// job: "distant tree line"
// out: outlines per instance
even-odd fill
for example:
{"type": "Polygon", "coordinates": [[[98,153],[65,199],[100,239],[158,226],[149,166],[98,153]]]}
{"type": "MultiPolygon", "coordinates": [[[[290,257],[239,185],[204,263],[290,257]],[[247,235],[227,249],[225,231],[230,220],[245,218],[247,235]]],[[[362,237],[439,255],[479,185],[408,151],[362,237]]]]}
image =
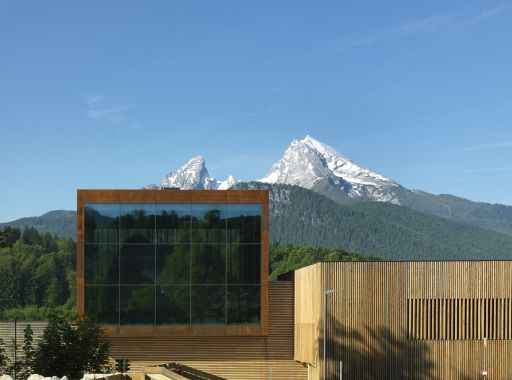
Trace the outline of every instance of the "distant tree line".
{"type": "MultiPolygon", "coordinates": [[[[70,238],[60,238],[49,233],[39,233],[36,228],[27,226],[22,230],[17,228],[7,227],[0,229],[0,295],[0,320],[12,320],[15,316],[22,320],[46,320],[52,312],[68,318],[74,318],[76,283],[75,273],[76,261],[76,242],[70,238]]],[[[276,279],[278,275],[321,261],[355,261],[378,260],[378,257],[361,255],[341,249],[313,247],[305,247],[294,245],[280,245],[273,243],[270,247],[270,267],[271,279],[276,279]]]]}
{"type": "Polygon", "coordinates": [[[27,226],[22,230],[18,228],[6,227],[0,231],[0,280],[0,319],[12,319],[15,315],[22,319],[45,319],[52,310],[71,317],[75,307],[75,283],[76,243],[70,238],[60,238],[49,233],[40,234],[36,228],[27,226]]]}
{"type": "Polygon", "coordinates": [[[315,247],[303,247],[290,244],[286,245],[279,245],[274,243],[270,247],[270,279],[276,279],[281,274],[323,261],[360,261],[381,260],[377,256],[362,255],[340,249],[315,247]]]}

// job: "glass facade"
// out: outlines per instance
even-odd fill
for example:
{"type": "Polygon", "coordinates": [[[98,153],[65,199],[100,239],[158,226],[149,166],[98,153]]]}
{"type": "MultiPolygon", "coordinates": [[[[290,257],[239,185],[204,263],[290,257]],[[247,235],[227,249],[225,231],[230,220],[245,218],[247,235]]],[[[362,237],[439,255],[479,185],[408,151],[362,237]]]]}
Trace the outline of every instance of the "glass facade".
{"type": "Polygon", "coordinates": [[[261,204],[126,204],[86,204],[84,215],[84,246],[85,314],[95,316],[100,323],[121,325],[215,325],[260,323],[261,301],[261,204]]]}

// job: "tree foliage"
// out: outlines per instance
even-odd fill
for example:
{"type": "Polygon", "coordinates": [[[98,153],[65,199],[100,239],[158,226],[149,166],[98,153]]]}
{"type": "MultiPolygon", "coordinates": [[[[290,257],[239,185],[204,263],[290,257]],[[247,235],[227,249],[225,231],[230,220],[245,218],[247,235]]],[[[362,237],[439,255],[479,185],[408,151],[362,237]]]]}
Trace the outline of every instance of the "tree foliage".
{"type": "Polygon", "coordinates": [[[4,339],[0,338],[0,374],[4,373],[7,365],[7,357],[5,353],[4,345],[3,340],[4,339]]]}
{"type": "Polygon", "coordinates": [[[16,309],[16,315],[23,319],[27,308],[32,314],[28,319],[40,319],[46,315],[48,311],[62,305],[66,305],[65,310],[74,310],[74,304],[76,245],[74,241],[69,238],[61,239],[49,233],[40,234],[35,227],[26,227],[22,230],[15,228],[7,227],[0,231],[0,295],[0,318],[5,319],[12,316],[12,311],[16,309]]]}
{"type": "Polygon", "coordinates": [[[383,259],[401,260],[506,259],[511,259],[512,237],[493,231],[423,213],[401,206],[379,202],[357,202],[345,205],[313,191],[290,185],[273,185],[257,183],[250,184],[238,184],[236,188],[257,188],[268,189],[270,194],[270,214],[269,221],[270,241],[285,244],[343,249],[362,254],[375,255],[383,259]]]}
{"type": "Polygon", "coordinates": [[[110,343],[104,331],[89,318],[77,319],[75,328],[68,320],[55,315],[51,315],[42,337],[34,353],[33,372],[46,376],[66,376],[72,379],[82,378],[84,372],[91,372],[98,373],[110,370],[108,358],[110,343]]]}
{"type": "Polygon", "coordinates": [[[327,261],[358,261],[381,260],[374,256],[367,256],[358,254],[340,249],[333,249],[314,247],[303,247],[289,244],[287,245],[278,245],[274,243],[270,248],[270,267],[271,279],[275,279],[281,274],[310,265],[320,262],[327,261]]]}
{"type": "Polygon", "coordinates": [[[25,327],[24,332],[24,342],[22,348],[24,354],[21,363],[20,378],[24,379],[28,378],[32,373],[32,369],[35,351],[33,344],[33,331],[30,324],[25,327]]]}

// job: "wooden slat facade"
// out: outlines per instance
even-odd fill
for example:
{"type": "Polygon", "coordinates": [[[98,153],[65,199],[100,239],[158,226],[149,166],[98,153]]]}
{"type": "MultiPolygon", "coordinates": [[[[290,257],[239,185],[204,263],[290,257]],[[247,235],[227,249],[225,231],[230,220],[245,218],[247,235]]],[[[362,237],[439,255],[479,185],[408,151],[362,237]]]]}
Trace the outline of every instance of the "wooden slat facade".
{"type": "Polygon", "coordinates": [[[406,379],[473,380],[482,379],[481,372],[484,368],[484,355],[487,361],[488,379],[512,379],[512,261],[447,261],[443,262],[357,262],[321,263],[295,271],[295,360],[310,364],[310,379],[323,379],[323,291],[331,289],[342,289],[327,296],[326,331],[326,379],[339,379],[341,361],[344,379],[406,379]]]}
{"type": "MultiPolygon", "coordinates": [[[[36,347],[37,343],[42,336],[47,325],[47,321],[18,321],[16,328],[16,337],[18,348],[17,353],[17,357],[20,358],[23,356],[23,349],[22,349],[24,337],[24,330],[28,324],[30,325],[33,331],[33,347],[36,347]]],[[[0,322],[0,337],[3,341],[6,356],[12,359],[14,355],[13,349],[14,345],[14,338],[15,334],[14,330],[14,321],[10,322],[0,322]]]]}
{"type": "Polygon", "coordinates": [[[269,286],[269,329],[268,336],[214,336],[208,337],[164,336],[111,336],[112,342],[111,354],[113,358],[123,356],[128,358],[131,363],[131,368],[136,370],[151,365],[173,362],[177,362],[229,379],[267,380],[272,366],[272,380],[307,379],[308,369],[294,360],[294,340],[293,336],[294,328],[294,287],[292,281],[270,281],[269,286]]]}

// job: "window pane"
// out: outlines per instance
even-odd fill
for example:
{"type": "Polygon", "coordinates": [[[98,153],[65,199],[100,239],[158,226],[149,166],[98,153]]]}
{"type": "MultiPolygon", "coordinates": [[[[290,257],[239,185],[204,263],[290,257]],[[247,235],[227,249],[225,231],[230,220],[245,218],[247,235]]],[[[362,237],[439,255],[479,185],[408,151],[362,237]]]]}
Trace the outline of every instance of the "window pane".
{"type": "Polygon", "coordinates": [[[191,286],[192,324],[225,324],[225,306],[226,287],[224,286],[191,286]]]}
{"type": "Polygon", "coordinates": [[[119,284],[119,258],[118,245],[114,244],[106,244],[96,245],[86,244],[84,254],[84,267],[85,285],[94,285],[119,284]]]}
{"type": "Polygon", "coordinates": [[[120,236],[121,243],[154,243],[155,218],[155,204],[121,204],[120,236]]]}
{"type": "Polygon", "coordinates": [[[156,308],[157,312],[156,316],[157,320],[157,324],[190,324],[190,286],[157,286],[157,301],[156,308]]]}
{"type": "Polygon", "coordinates": [[[228,242],[235,243],[261,243],[261,204],[228,204],[227,209],[228,219],[227,217],[228,242]]]}
{"type": "Polygon", "coordinates": [[[260,286],[250,285],[245,285],[241,286],[228,286],[227,307],[227,324],[252,323],[259,323],[260,321],[261,303],[260,286]]]}
{"type": "Polygon", "coordinates": [[[155,320],[155,286],[121,286],[120,291],[120,295],[121,299],[120,304],[120,324],[154,324],[155,320]]]}
{"type": "Polygon", "coordinates": [[[145,244],[126,244],[121,246],[120,259],[120,271],[121,275],[120,284],[155,284],[155,245],[145,244]]]}
{"type": "Polygon", "coordinates": [[[178,245],[156,245],[156,281],[160,284],[190,284],[190,245],[178,245]]]}
{"type": "Polygon", "coordinates": [[[119,286],[86,286],[85,289],[84,299],[85,315],[94,317],[99,323],[112,324],[119,324],[119,303],[118,299],[119,291],[119,286]]]}
{"type": "Polygon", "coordinates": [[[227,247],[227,256],[228,264],[227,278],[228,284],[260,284],[261,280],[261,246],[258,244],[229,244],[227,247]]]}
{"type": "Polygon", "coordinates": [[[166,243],[170,244],[189,243],[190,241],[191,215],[191,204],[156,204],[156,239],[157,243],[166,243]]]}
{"type": "Polygon", "coordinates": [[[226,204],[192,204],[192,243],[226,243],[226,204]]]}
{"type": "Polygon", "coordinates": [[[225,284],[226,280],[226,263],[225,259],[226,249],[226,245],[197,244],[191,246],[192,261],[191,274],[191,280],[192,284],[225,284]]]}
{"type": "Polygon", "coordinates": [[[86,204],[84,211],[84,226],[85,228],[84,235],[86,243],[96,243],[100,244],[107,243],[118,243],[120,204],[86,204]]]}

